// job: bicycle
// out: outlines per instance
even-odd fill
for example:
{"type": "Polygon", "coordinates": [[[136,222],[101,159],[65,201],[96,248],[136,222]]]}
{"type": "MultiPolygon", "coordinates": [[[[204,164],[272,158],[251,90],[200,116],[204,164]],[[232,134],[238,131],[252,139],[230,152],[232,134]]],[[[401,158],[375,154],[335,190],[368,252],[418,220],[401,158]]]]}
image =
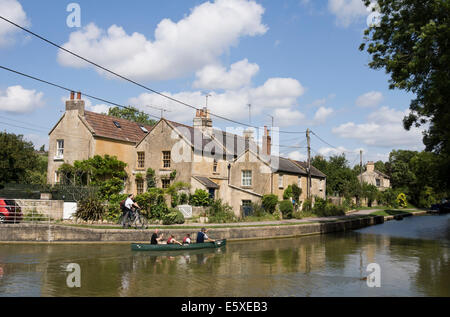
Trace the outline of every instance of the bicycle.
{"type": "Polygon", "coordinates": [[[147,218],[143,215],[141,214],[140,209],[136,208],[130,212],[125,213],[125,215],[123,213],[119,219],[119,223],[124,227],[130,227],[134,225],[135,228],[147,229],[148,227],[148,222],[147,218]],[[123,218],[126,216],[126,219],[123,218]]]}

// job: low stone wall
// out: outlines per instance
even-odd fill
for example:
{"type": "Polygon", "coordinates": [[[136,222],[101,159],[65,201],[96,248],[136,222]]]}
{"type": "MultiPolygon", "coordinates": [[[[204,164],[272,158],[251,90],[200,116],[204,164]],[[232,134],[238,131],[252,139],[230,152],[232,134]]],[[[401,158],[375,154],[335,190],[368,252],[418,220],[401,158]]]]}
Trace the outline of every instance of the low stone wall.
{"type": "MultiPolygon", "coordinates": [[[[72,226],[46,224],[4,224],[0,226],[0,241],[7,242],[127,242],[148,242],[154,230],[112,229],[99,229],[83,228],[72,226]]],[[[376,224],[380,224],[384,222],[384,216],[371,217],[356,219],[350,219],[337,222],[308,224],[255,227],[211,228],[210,235],[216,239],[241,240],[290,237],[317,234],[321,234],[358,229],[376,224]]],[[[199,229],[177,229],[174,227],[159,229],[166,237],[170,234],[174,234],[179,240],[189,232],[194,239],[199,229]]]]}
{"type": "Polygon", "coordinates": [[[35,216],[40,214],[55,220],[63,219],[64,201],[60,200],[41,200],[19,199],[15,199],[17,203],[21,208],[24,216],[33,214],[31,215],[35,216]]]}

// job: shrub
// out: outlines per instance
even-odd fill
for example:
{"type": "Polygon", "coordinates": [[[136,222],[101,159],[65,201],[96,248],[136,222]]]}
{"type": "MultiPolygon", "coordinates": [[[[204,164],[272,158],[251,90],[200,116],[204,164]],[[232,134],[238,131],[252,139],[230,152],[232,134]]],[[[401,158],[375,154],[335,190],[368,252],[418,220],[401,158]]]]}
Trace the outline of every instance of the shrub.
{"type": "Polygon", "coordinates": [[[337,206],[332,203],[320,198],[316,197],[316,202],[313,209],[314,214],[319,217],[340,216],[345,215],[345,207],[341,206],[337,206]]]}
{"type": "Polygon", "coordinates": [[[87,221],[95,221],[102,220],[105,213],[105,207],[102,201],[96,197],[89,197],[78,201],[75,217],[87,221]]]}
{"type": "Polygon", "coordinates": [[[305,199],[304,203],[303,201],[302,210],[304,212],[311,212],[312,210],[312,200],[310,199],[305,199]]]}
{"type": "Polygon", "coordinates": [[[190,201],[193,206],[210,206],[211,204],[211,200],[208,192],[204,190],[200,189],[196,189],[195,193],[192,195],[191,196],[190,201]]]}
{"type": "Polygon", "coordinates": [[[225,203],[223,205],[222,200],[218,199],[213,202],[209,208],[208,207],[207,213],[209,220],[209,222],[214,223],[220,223],[235,222],[238,220],[237,219],[233,211],[232,207],[225,203]]]}
{"type": "Polygon", "coordinates": [[[275,212],[277,204],[278,204],[278,198],[276,195],[272,194],[267,194],[269,195],[264,195],[262,198],[262,206],[264,209],[266,213],[268,213],[272,214],[275,212]]]}
{"type": "Polygon", "coordinates": [[[406,195],[404,193],[400,193],[397,197],[396,201],[397,201],[398,206],[402,208],[406,208],[407,206],[407,202],[406,195]]]}
{"type": "Polygon", "coordinates": [[[183,224],[185,221],[184,215],[177,209],[175,208],[171,209],[170,209],[168,213],[163,215],[162,218],[163,223],[164,225],[179,224],[183,224]]]}
{"type": "Polygon", "coordinates": [[[293,197],[292,187],[290,184],[285,190],[283,194],[283,198],[284,200],[288,200],[293,197]]]}
{"type": "Polygon", "coordinates": [[[281,214],[282,212],[283,219],[288,219],[292,218],[292,214],[294,210],[292,202],[289,200],[284,200],[279,203],[281,214]]]}
{"type": "Polygon", "coordinates": [[[183,191],[180,195],[179,200],[180,205],[184,205],[188,203],[189,199],[189,196],[184,192],[183,191]]]}

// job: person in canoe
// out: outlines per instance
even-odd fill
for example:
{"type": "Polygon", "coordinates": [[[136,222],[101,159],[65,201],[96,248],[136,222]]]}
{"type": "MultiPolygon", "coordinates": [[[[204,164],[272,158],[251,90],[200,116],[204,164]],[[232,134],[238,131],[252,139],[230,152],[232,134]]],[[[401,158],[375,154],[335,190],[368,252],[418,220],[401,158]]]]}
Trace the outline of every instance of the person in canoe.
{"type": "Polygon", "coordinates": [[[171,235],[170,236],[167,241],[167,244],[177,244],[182,245],[182,243],[176,240],[173,234],[171,235]]]}
{"type": "Polygon", "coordinates": [[[159,229],[156,228],[154,233],[152,234],[150,243],[153,244],[158,244],[163,238],[163,234],[159,235],[159,229]]]}
{"type": "Polygon", "coordinates": [[[187,234],[186,235],[183,240],[183,244],[190,244],[191,242],[190,234],[189,233],[187,234]]]}
{"type": "Polygon", "coordinates": [[[196,243],[212,242],[216,242],[215,241],[214,239],[210,239],[207,234],[208,230],[206,228],[202,228],[200,232],[197,233],[197,238],[196,243]]]}

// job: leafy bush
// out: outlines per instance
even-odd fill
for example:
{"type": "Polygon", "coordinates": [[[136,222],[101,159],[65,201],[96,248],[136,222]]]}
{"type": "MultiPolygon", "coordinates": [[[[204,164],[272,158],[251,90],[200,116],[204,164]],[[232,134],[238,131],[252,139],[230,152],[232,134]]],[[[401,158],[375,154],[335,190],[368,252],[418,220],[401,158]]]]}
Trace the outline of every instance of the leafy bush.
{"type": "Polygon", "coordinates": [[[89,197],[79,201],[77,205],[77,210],[75,214],[76,218],[78,218],[87,221],[95,221],[102,220],[105,214],[105,207],[100,199],[93,197],[89,197]]]}
{"type": "Polygon", "coordinates": [[[211,200],[208,192],[204,190],[200,189],[196,189],[195,193],[192,195],[190,201],[193,206],[210,206],[211,204],[211,200]]]}
{"type": "Polygon", "coordinates": [[[292,218],[292,214],[294,210],[294,208],[292,202],[289,200],[282,200],[279,205],[281,213],[282,213],[283,219],[288,219],[292,218]]]}
{"type": "Polygon", "coordinates": [[[156,187],[155,172],[153,169],[149,168],[148,168],[146,172],[146,176],[147,188],[154,188],[156,187]]]}
{"type": "Polygon", "coordinates": [[[284,200],[288,200],[293,197],[292,187],[291,185],[287,185],[289,186],[284,190],[283,197],[284,200]]]}
{"type": "Polygon", "coordinates": [[[438,202],[438,198],[436,196],[432,187],[426,186],[421,190],[421,191],[419,195],[419,207],[426,208],[432,207],[430,206],[438,202]]]}
{"type": "Polygon", "coordinates": [[[122,212],[120,208],[120,202],[126,199],[127,198],[127,194],[115,194],[111,195],[108,201],[108,205],[106,207],[105,218],[108,220],[112,221],[117,222],[122,214],[122,212]]]}
{"type": "Polygon", "coordinates": [[[396,191],[390,188],[389,188],[382,192],[382,193],[380,196],[381,203],[390,207],[397,208],[398,208],[397,195],[396,191]]]}
{"type": "Polygon", "coordinates": [[[316,197],[316,201],[313,210],[313,212],[316,216],[321,217],[337,216],[341,216],[345,215],[345,207],[343,206],[337,206],[323,199],[316,197]]]}
{"type": "Polygon", "coordinates": [[[305,199],[304,203],[303,201],[302,210],[304,212],[311,212],[312,210],[312,200],[310,199],[305,199]]]}
{"type": "Polygon", "coordinates": [[[400,193],[397,197],[396,201],[397,201],[398,206],[402,208],[406,208],[407,206],[407,202],[406,195],[404,193],[400,193]]]}
{"type": "Polygon", "coordinates": [[[177,209],[175,208],[171,209],[170,209],[168,213],[167,213],[162,216],[162,220],[164,225],[179,224],[183,224],[185,221],[184,215],[177,209]]]}
{"type": "Polygon", "coordinates": [[[184,192],[183,191],[180,195],[179,200],[180,205],[184,205],[188,203],[189,202],[189,198],[188,194],[187,194],[184,192]]]}
{"type": "Polygon", "coordinates": [[[234,222],[238,221],[233,211],[232,207],[227,204],[223,204],[222,200],[218,199],[213,202],[209,208],[208,207],[207,213],[209,220],[209,222],[214,223],[222,223],[234,222]]]}
{"type": "Polygon", "coordinates": [[[265,211],[266,212],[272,214],[275,212],[277,204],[278,204],[278,196],[277,196],[273,194],[267,194],[262,197],[262,205],[265,211]]]}

